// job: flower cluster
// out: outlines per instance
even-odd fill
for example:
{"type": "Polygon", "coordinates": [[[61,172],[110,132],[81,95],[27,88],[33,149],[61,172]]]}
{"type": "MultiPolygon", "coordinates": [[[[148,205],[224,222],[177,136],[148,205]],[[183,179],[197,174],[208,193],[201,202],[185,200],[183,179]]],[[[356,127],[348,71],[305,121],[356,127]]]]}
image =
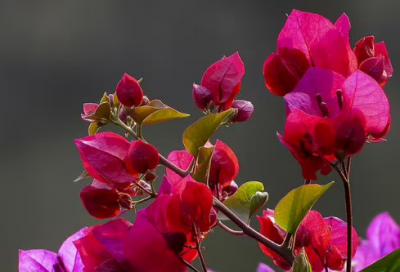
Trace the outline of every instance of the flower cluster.
{"type": "MultiPolygon", "coordinates": [[[[91,184],[81,189],[80,198],[84,207],[90,215],[98,219],[110,219],[106,223],[82,229],[64,242],[57,254],[44,250],[20,251],[19,272],[173,272],[200,271],[191,263],[198,258],[203,272],[209,272],[202,254],[202,242],[210,236],[214,227],[219,227],[231,234],[248,237],[257,241],[262,251],[280,268],[287,271],[342,271],[347,263],[347,271],[351,272],[352,256],[356,272],[400,247],[400,227],[385,213],[374,220],[368,231],[368,240],[360,243],[352,222],[350,188],[350,157],[359,152],[366,142],[382,141],[390,127],[389,102],[382,88],[394,72],[384,43],[375,43],[374,37],[362,38],[352,50],[349,39],[350,22],[345,14],[334,24],[319,15],[294,10],[279,35],[277,52],[271,55],[264,64],[265,83],[272,93],[285,98],[287,116],[284,134],[277,136],[300,163],[306,183],[288,193],[273,210],[267,208],[258,219],[261,231],[251,228],[251,218],[269,201],[262,182],[248,181],[239,187],[235,181],[240,170],[238,158],[230,147],[220,140],[213,140],[212,136],[219,128],[248,120],[255,109],[251,102],[236,99],[241,89],[245,68],[238,53],[225,57],[211,65],[205,72],[199,85],[193,83],[193,99],[196,105],[205,115],[185,130],[182,138],[185,149],[172,151],[166,158],[144,138],[144,127],[190,116],[170,107],[159,100],[150,100],[144,93],[140,81],[125,73],[112,95],[104,94],[100,103],[84,103],[82,119],[89,122],[88,136],[75,140],[85,172],[77,179],[91,178],[91,184]],[[326,185],[310,184],[310,180],[316,180],[318,170],[323,174],[329,174],[333,168],[338,172],[345,186],[348,223],[336,217],[324,217],[311,207],[334,183],[326,185]],[[114,125],[124,131],[124,136],[111,132],[99,132],[107,125],[114,125]],[[120,217],[129,211],[136,213],[134,222],[120,217]],[[160,183],[157,175],[160,165],[166,168],[160,183]],[[240,230],[232,229],[223,222],[230,221],[240,230]],[[142,203],[150,204],[140,209],[142,203]]],[[[269,267],[260,263],[257,272],[275,272],[269,267]]]]}
{"type": "Polygon", "coordinates": [[[331,170],[330,163],[337,159],[341,162],[345,158],[359,152],[366,141],[380,141],[389,132],[390,124],[390,108],[388,99],[382,87],[392,75],[393,71],[384,42],[375,44],[374,37],[366,37],[359,41],[353,51],[350,45],[349,39],[350,23],[348,18],[344,13],[334,24],[320,15],[294,10],[288,18],[284,27],[279,35],[277,45],[277,53],[272,54],[266,61],[264,65],[264,75],[266,86],[273,94],[284,97],[286,105],[287,119],[283,136],[278,134],[281,141],[291,152],[301,166],[304,178],[310,180],[317,180],[316,172],[320,171],[324,175],[329,174],[331,170]]]}

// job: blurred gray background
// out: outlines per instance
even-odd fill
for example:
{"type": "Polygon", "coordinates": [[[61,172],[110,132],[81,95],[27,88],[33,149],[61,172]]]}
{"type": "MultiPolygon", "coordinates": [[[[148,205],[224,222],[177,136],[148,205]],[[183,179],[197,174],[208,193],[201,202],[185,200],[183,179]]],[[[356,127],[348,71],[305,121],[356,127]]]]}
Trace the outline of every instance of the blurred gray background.
{"type": "MultiPolygon", "coordinates": [[[[1,190],[0,205],[2,217],[0,227],[0,272],[17,271],[18,249],[43,248],[56,251],[65,238],[82,227],[100,223],[89,216],[82,207],[78,196],[80,189],[90,181],[72,182],[82,171],[81,161],[72,139],[85,136],[87,124],[80,120],[82,102],[97,102],[104,92],[112,93],[124,71],[138,78],[143,77],[143,89],[150,98],[158,98],[184,112],[191,113],[193,117],[145,129],[146,137],[165,154],[174,149],[182,149],[181,134],[187,126],[201,115],[191,100],[191,84],[200,81],[202,74],[209,65],[223,56],[239,51],[246,66],[246,73],[239,98],[252,101],[257,109],[250,121],[221,130],[217,136],[233,148],[240,160],[241,171],[237,180],[239,184],[251,180],[261,180],[270,194],[268,207],[272,208],[291,189],[303,183],[300,168],[289,152],[277,140],[276,131],[282,131],[284,123],[283,100],[268,93],[263,83],[262,66],[268,55],[275,50],[277,36],[284,24],[287,15],[293,8],[319,13],[334,21],[345,11],[352,21],[351,39],[353,44],[361,37],[372,34],[386,42],[395,71],[395,75],[385,88],[392,104],[392,129],[387,142],[367,145],[354,160],[352,176],[355,222],[359,235],[364,236],[366,228],[373,216],[382,211],[389,211],[400,223],[399,190],[399,133],[400,75],[396,74],[400,57],[399,13],[400,2],[395,0],[277,1],[211,1],[173,0],[169,1],[101,0],[0,0],[0,92],[1,96],[0,169],[1,190]]],[[[222,272],[253,272],[259,262],[269,262],[252,239],[231,237],[218,229],[205,242],[205,258],[211,269],[222,272]]],[[[344,203],[341,183],[337,183],[332,190],[319,201],[316,208],[325,216],[334,215],[345,219],[344,203]]],[[[338,177],[332,175],[321,179],[322,184],[338,177]]]]}

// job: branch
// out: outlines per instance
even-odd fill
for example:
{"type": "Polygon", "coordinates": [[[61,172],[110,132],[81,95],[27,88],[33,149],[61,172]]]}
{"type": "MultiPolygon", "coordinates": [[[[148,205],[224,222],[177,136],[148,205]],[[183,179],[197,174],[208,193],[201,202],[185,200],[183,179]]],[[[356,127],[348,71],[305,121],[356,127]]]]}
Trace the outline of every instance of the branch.
{"type": "Polygon", "coordinates": [[[242,231],[240,231],[234,230],[230,228],[224,224],[220,221],[217,221],[217,225],[224,230],[229,233],[236,236],[245,236],[244,232],[242,231]]]}
{"type": "MultiPolygon", "coordinates": [[[[290,248],[287,248],[285,244],[279,245],[269,239],[254,229],[245,222],[238,217],[228,208],[214,196],[213,198],[214,202],[213,206],[226,216],[243,231],[243,233],[252,238],[272,250],[278,254],[283,258],[290,264],[292,264],[294,260],[294,256],[290,248]]],[[[159,154],[160,165],[163,165],[176,173],[182,177],[186,177],[190,172],[191,167],[190,165],[188,169],[184,170],[180,168],[171,162],[166,158],[163,155],[159,154]]],[[[138,137],[136,133],[128,126],[123,123],[119,118],[111,117],[111,122],[120,127],[137,139],[138,137]]],[[[194,271],[198,271],[192,266],[186,262],[182,258],[181,260],[190,268],[194,271]]]]}

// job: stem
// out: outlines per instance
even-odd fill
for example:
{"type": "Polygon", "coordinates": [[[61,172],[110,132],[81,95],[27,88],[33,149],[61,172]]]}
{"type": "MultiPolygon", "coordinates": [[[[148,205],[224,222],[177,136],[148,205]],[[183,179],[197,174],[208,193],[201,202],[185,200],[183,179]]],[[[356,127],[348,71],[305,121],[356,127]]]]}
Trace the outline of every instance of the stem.
{"type": "Polygon", "coordinates": [[[352,227],[353,223],[352,210],[352,203],[351,196],[350,183],[348,179],[347,181],[343,181],[345,192],[346,207],[347,221],[347,272],[351,272],[351,268],[352,248],[352,227]]]}
{"type": "Polygon", "coordinates": [[[200,245],[199,239],[196,226],[193,223],[193,226],[195,234],[196,249],[198,253],[202,267],[203,271],[206,272],[207,272],[207,268],[206,266],[204,257],[201,250],[200,245]]]}
{"type": "Polygon", "coordinates": [[[289,249],[283,245],[279,245],[265,237],[265,236],[255,230],[250,226],[243,221],[235,214],[214,196],[214,207],[225,215],[234,223],[243,230],[243,233],[259,242],[264,245],[278,254],[283,258],[290,264],[292,264],[294,260],[294,257],[290,249],[289,249]]]}
{"type": "MultiPolygon", "coordinates": [[[[290,264],[292,264],[294,260],[294,256],[291,250],[285,244],[279,245],[269,239],[260,233],[255,230],[245,222],[238,217],[228,208],[214,196],[213,198],[214,202],[213,206],[226,216],[241,229],[242,229],[244,234],[254,239],[265,246],[272,250],[278,254],[283,258],[290,264]]],[[[159,163],[163,165],[176,173],[182,177],[185,177],[189,174],[192,167],[190,166],[186,171],[180,168],[171,162],[166,158],[163,155],[159,154],[159,163]]],[[[137,135],[130,127],[126,125],[118,118],[110,118],[111,122],[120,127],[130,134],[135,138],[138,139],[137,135]]],[[[180,260],[186,264],[186,265],[194,271],[199,272],[198,270],[184,260],[182,259],[180,260]]]]}
{"type": "Polygon", "coordinates": [[[137,201],[134,201],[134,204],[137,205],[145,202],[153,198],[155,196],[150,195],[146,197],[137,201]]]}
{"type": "Polygon", "coordinates": [[[224,224],[220,221],[217,221],[217,225],[224,230],[229,233],[236,236],[245,236],[244,232],[242,231],[240,231],[234,230],[230,228],[224,224]]]}
{"type": "Polygon", "coordinates": [[[138,181],[137,183],[133,183],[133,185],[138,187],[139,188],[143,191],[150,196],[154,197],[157,195],[153,192],[151,192],[149,191],[141,185],[140,184],[138,181]]]}
{"type": "Polygon", "coordinates": [[[193,271],[196,272],[201,272],[193,266],[182,258],[180,258],[180,261],[183,263],[193,271]]]}
{"type": "Polygon", "coordinates": [[[331,164],[333,168],[337,171],[341,178],[344,186],[345,194],[346,213],[347,217],[347,257],[346,272],[351,272],[352,249],[352,228],[353,224],[352,205],[351,195],[350,180],[351,156],[350,158],[349,156],[348,161],[346,166],[344,163],[342,163],[343,171],[340,170],[337,166],[338,165],[333,165],[331,164]]]}

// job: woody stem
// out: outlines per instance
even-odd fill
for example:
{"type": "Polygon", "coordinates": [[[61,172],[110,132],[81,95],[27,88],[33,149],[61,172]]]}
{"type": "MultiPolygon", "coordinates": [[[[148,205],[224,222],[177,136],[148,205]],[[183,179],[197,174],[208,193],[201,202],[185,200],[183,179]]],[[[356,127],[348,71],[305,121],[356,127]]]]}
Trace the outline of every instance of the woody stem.
{"type": "Polygon", "coordinates": [[[346,213],[347,217],[347,257],[346,272],[351,272],[352,250],[352,228],[353,224],[352,205],[351,192],[350,183],[350,179],[351,157],[348,157],[347,165],[343,163],[342,164],[343,171],[336,165],[331,164],[333,168],[334,168],[341,178],[344,186],[345,194],[346,213]]]}
{"type": "MultiPolygon", "coordinates": [[[[279,245],[269,239],[254,229],[245,222],[243,221],[227,207],[214,196],[213,198],[214,202],[214,207],[226,216],[243,231],[243,233],[257,241],[278,254],[290,264],[292,264],[294,260],[294,256],[290,248],[288,248],[286,244],[279,245]]],[[[191,167],[190,165],[187,170],[183,170],[171,162],[166,158],[163,155],[159,154],[159,163],[163,165],[176,173],[182,177],[186,177],[190,173],[191,167]]],[[[128,126],[122,122],[119,118],[111,117],[110,120],[111,122],[120,127],[130,134],[135,138],[138,139],[137,134],[128,126]]]]}

